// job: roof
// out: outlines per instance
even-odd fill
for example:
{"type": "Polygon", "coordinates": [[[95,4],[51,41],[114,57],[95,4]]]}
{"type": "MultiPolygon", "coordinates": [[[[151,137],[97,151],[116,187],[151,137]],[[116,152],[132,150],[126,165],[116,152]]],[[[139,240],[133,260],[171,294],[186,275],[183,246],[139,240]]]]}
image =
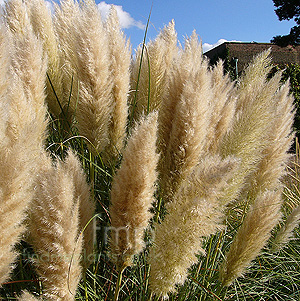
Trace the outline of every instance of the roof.
{"type": "Polygon", "coordinates": [[[210,60],[213,65],[219,58],[230,61],[234,58],[238,58],[238,66],[239,70],[243,69],[252,59],[255,56],[259,53],[270,48],[271,48],[271,55],[273,63],[278,65],[283,66],[290,63],[296,63],[300,64],[300,46],[293,46],[281,47],[277,45],[269,43],[243,42],[225,42],[220,45],[204,53],[210,60]]]}

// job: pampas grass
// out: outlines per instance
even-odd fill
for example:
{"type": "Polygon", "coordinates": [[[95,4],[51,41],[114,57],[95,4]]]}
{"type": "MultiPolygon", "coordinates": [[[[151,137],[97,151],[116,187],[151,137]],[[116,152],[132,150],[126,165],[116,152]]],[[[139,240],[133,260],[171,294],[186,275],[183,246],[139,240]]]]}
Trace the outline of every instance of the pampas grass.
{"type": "Polygon", "coordinates": [[[266,244],[271,235],[271,232],[278,222],[281,216],[280,209],[282,204],[281,197],[281,190],[274,191],[268,191],[261,193],[250,207],[246,216],[231,246],[229,251],[226,255],[223,265],[221,266],[220,275],[221,280],[224,285],[230,285],[236,278],[241,276],[254,258],[258,255],[260,251],[266,244]]]}
{"type": "Polygon", "coordinates": [[[95,3],[91,1],[86,1],[82,5],[77,27],[73,28],[76,46],[74,54],[75,55],[76,71],[78,75],[79,83],[80,87],[76,118],[78,122],[78,127],[80,134],[86,137],[89,142],[90,150],[96,154],[102,152],[109,143],[109,127],[111,120],[111,116],[113,108],[111,73],[109,59],[109,49],[108,38],[103,25],[100,14],[95,3]]]}
{"type": "Polygon", "coordinates": [[[132,63],[131,84],[132,93],[131,94],[131,103],[133,107],[134,113],[136,120],[140,116],[158,109],[160,106],[161,101],[168,89],[170,72],[171,72],[173,63],[178,54],[177,41],[177,34],[175,30],[175,24],[174,20],[161,30],[156,39],[144,45],[146,51],[144,56],[142,57],[143,50],[142,49],[143,46],[139,46],[136,52],[134,60],[132,63]],[[141,59],[143,64],[140,66],[141,59]]]}
{"type": "Polygon", "coordinates": [[[255,298],[255,292],[265,292],[260,298],[277,299],[281,296],[296,296],[299,282],[293,272],[285,278],[276,265],[269,246],[283,248],[276,258],[285,270],[297,269],[298,263],[288,259],[282,254],[297,258],[297,244],[289,240],[299,221],[299,193],[297,185],[284,187],[287,183],[286,166],[291,158],[290,151],[294,136],[292,129],[294,114],[293,98],[289,91],[289,82],[281,83],[281,72],[270,77],[271,66],[270,51],[259,54],[249,65],[242,76],[232,83],[220,60],[213,68],[203,56],[201,43],[195,31],[186,39],[183,47],[178,43],[174,20],[164,27],[156,38],[137,50],[132,58],[130,45],[120,27],[117,7],[112,7],[106,21],[102,20],[97,5],[91,0],[81,2],[65,0],[55,6],[51,14],[42,0],[8,0],[3,10],[0,31],[0,178],[0,238],[1,260],[0,267],[1,297],[33,300],[45,298],[49,300],[100,299],[111,300],[168,298],[186,300],[202,299],[255,298]],[[283,215],[281,226],[277,227],[283,215]],[[18,248],[21,254],[18,262],[18,248]]]}
{"type": "Polygon", "coordinates": [[[74,198],[78,200],[79,204],[79,224],[78,226],[79,234],[83,236],[83,250],[82,254],[84,266],[89,266],[92,262],[94,250],[94,234],[93,223],[90,221],[93,219],[95,212],[95,202],[91,198],[91,189],[89,185],[86,180],[86,176],[79,160],[73,152],[69,151],[64,165],[65,171],[73,180],[74,188],[74,198]]]}
{"type": "Polygon", "coordinates": [[[105,25],[108,36],[109,50],[109,60],[111,64],[110,67],[112,73],[113,81],[112,95],[113,99],[113,107],[112,118],[109,132],[110,138],[109,145],[106,151],[113,158],[111,159],[118,157],[124,146],[126,131],[128,112],[128,107],[127,102],[130,80],[130,75],[131,51],[129,41],[127,41],[122,31],[121,31],[116,9],[112,7],[105,25]]]}
{"type": "Polygon", "coordinates": [[[58,40],[59,58],[59,69],[61,73],[62,83],[62,98],[59,99],[61,106],[57,113],[66,108],[75,110],[78,99],[78,94],[79,82],[76,67],[76,59],[75,55],[76,51],[76,30],[80,17],[80,11],[79,4],[71,0],[61,1],[60,5],[54,3],[55,13],[53,17],[54,30],[58,40]]]}
{"type": "Polygon", "coordinates": [[[168,214],[162,224],[156,225],[154,243],[151,250],[150,259],[151,268],[150,277],[150,285],[151,289],[157,296],[168,297],[168,293],[174,292],[176,284],[183,285],[187,277],[189,268],[198,261],[197,254],[201,252],[204,256],[205,252],[202,247],[203,238],[213,234],[222,228],[222,221],[224,212],[219,200],[224,188],[231,177],[238,164],[237,160],[230,158],[222,161],[220,157],[212,157],[201,161],[193,173],[181,187],[170,204],[167,207],[168,214]]]}
{"type": "Polygon", "coordinates": [[[63,81],[61,66],[61,57],[56,33],[54,27],[53,21],[50,9],[46,2],[42,0],[29,0],[25,2],[27,7],[30,20],[33,30],[36,36],[38,36],[42,43],[44,55],[47,56],[48,60],[47,73],[49,77],[46,83],[46,88],[47,96],[46,100],[50,111],[57,116],[61,113],[61,109],[59,105],[59,101],[63,103],[63,89],[62,85],[63,81]]]}
{"type": "Polygon", "coordinates": [[[297,206],[290,214],[285,222],[282,226],[278,233],[277,233],[273,242],[273,251],[277,251],[287,245],[288,241],[292,238],[294,229],[299,226],[300,216],[300,206],[297,206]]]}
{"type": "MultiPolygon", "coordinates": [[[[201,51],[201,47],[198,43],[197,35],[193,35],[191,38],[186,40],[186,44],[175,74],[174,82],[180,80],[180,82],[176,82],[180,93],[175,96],[174,101],[168,101],[161,109],[162,113],[160,123],[166,122],[160,130],[161,136],[164,139],[161,151],[162,155],[160,162],[160,174],[161,178],[160,183],[164,196],[168,200],[174,195],[181,184],[191,173],[193,169],[199,161],[201,155],[204,148],[206,135],[207,135],[211,111],[210,102],[212,95],[210,88],[210,83],[211,79],[208,70],[207,62],[200,57],[198,62],[191,68],[184,67],[192,58],[194,54],[201,51]],[[161,134],[162,130],[168,133],[161,134]],[[166,121],[167,116],[170,120],[166,121]],[[167,129],[166,124],[169,124],[167,129]]],[[[169,94],[165,97],[172,100],[174,90],[171,82],[169,94]]]]}
{"type": "Polygon", "coordinates": [[[76,291],[81,275],[80,257],[82,252],[82,235],[79,236],[79,209],[81,200],[74,186],[75,181],[69,171],[71,167],[66,167],[73,157],[64,163],[58,162],[53,166],[51,160],[45,154],[41,159],[41,165],[37,181],[37,185],[35,197],[31,207],[29,218],[29,233],[31,241],[37,257],[34,263],[37,267],[37,271],[41,278],[44,287],[44,291],[43,295],[49,300],[75,300],[76,291]]]}
{"type": "Polygon", "coordinates": [[[133,131],[129,139],[123,155],[123,159],[120,168],[115,176],[112,184],[110,213],[111,221],[111,234],[110,247],[113,261],[117,264],[118,269],[121,270],[125,267],[132,265],[133,256],[140,253],[145,246],[144,241],[144,232],[148,226],[152,215],[150,212],[151,206],[154,201],[153,195],[155,188],[155,183],[157,178],[156,167],[158,160],[158,155],[156,152],[157,113],[153,113],[143,118],[133,131]]]}
{"type": "Polygon", "coordinates": [[[27,21],[26,9],[21,2],[15,1],[6,5],[6,21],[11,31],[7,36],[8,40],[4,41],[5,28],[1,24],[1,48],[6,45],[7,49],[13,47],[14,51],[9,55],[4,50],[0,57],[3,62],[2,79],[7,81],[7,85],[2,84],[1,97],[1,128],[2,132],[1,147],[1,211],[1,233],[7,233],[1,236],[1,284],[5,281],[12,270],[12,265],[16,259],[17,255],[14,248],[24,230],[23,220],[25,219],[25,212],[33,196],[33,185],[37,167],[37,160],[41,152],[41,148],[45,134],[46,123],[45,116],[44,96],[43,92],[45,73],[45,62],[42,58],[39,45],[35,39],[30,27],[26,29],[21,28],[27,21]],[[33,46],[32,53],[25,46],[33,46]],[[7,64],[10,60],[12,67],[7,64]],[[29,180],[28,174],[33,175],[29,180]]]}

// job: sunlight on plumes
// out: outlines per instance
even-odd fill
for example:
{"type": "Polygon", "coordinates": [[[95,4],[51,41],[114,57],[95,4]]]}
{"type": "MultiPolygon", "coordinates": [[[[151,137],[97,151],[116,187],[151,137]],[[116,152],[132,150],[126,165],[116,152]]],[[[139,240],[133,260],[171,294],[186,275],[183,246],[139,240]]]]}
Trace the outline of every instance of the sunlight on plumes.
{"type": "Polygon", "coordinates": [[[44,55],[47,55],[48,60],[47,73],[51,81],[47,80],[46,90],[47,96],[46,100],[50,111],[55,114],[59,115],[61,111],[56,97],[63,103],[63,89],[62,84],[63,80],[62,73],[60,69],[61,65],[60,59],[60,51],[58,43],[51,13],[47,5],[48,2],[41,0],[27,0],[25,3],[27,7],[31,23],[34,31],[41,41],[42,42],[44,55]],[[54,88],[54,92],[52,86],[52,84],[54,88]]]}
{"type": "Polygon", "coordinates": [[[250,207],[244,220],[225,258],[220,270],[220,278],[224,286],[225,285],[229,285],[238,277],[245,273],[245,270],[259,253],[262,248],[266,245],[267,241],[271,235],[271,231],[276,225],[281,217],[280,209],[282,204],[281,195],[281,189],[274,191],[267,191],[258,195],[254,203],[250,207]]]}
{"type": "Polygon", "coordinates": [[[161,124],[160,133],[163,132],[159,137],[166,137],[162,143],[160,150],[162,154],[159,166],[161,175],[160,184],[166,199],[171,199],[173,195],[181,184],[189,175],[198,162],[203,152],[205,146],[212,110],[211,103],[213,95],[211,88],[211,76],[208,70],[207,61],[197,57],[200,61],[191,68],[184,67],[185,64],[189,64],[189,59],[192,60],[193,53],[201,55],[201,47],[198,42],[196,34],[189,39],[187,39],[184,50],[179,60],[178,66],[174,72],[174,82],[171,82],[169,92],[166,96],[169,100],[161,107],[160,124],[161,124]],[[179,94],[174,95],[173,83],[177,86],[179,94]],[[170,120],[165,119],[170,118],[170,120]]]}
{"type": "Polygon", "coordinates": [[[112,90],[113,104],[113,108],[111,122],[109,130],[110,139],[109,140],[109,144],[105,152],[110,155],[111,159],[117,158],[124,146],[126,131],[128,112],[129,108],[127,102],[130,80],[131,49],[129,42],[125,37],[123,32],[121,31],[117,16],[117,12],[114,6],[112,6],[110,13],[106,21],[105,26],[108,35],[109,51],[110,69],[112,70],[113,84],[112,90]]]}
{"type": "Polygon", "coordinates": [[[79,217],[78,234],[82,234],[83,238],[83,258],[82,263],[85,268],[89,266],[90,262],[89,259],[94,252],[94,230],[92,222],[88,226],[88,223],[93,217],[95,213],[95,201],[91,199],[90,186],[87,182],[86,176],[79,160],[75,154],[70,150],[68,154],[64,163],[64,168],[66,173],[73,179],[74,189],[74,199],[77,199],[79,206],[79,217]],[[83,233],[81,233],[83,230],[84,229],[83,233]]]}
{"type": "Polygon", "coordinates": [[[33,261],[37,268],[37,272],[43,281],[44,289],[44,296],[49,300],[74,300],[76,291],[81,275],[80,257],[82,250],[82,236],[79,236],[79,218],[80,199],[76,193],[74,176],[70,174],[70,168],[66,166],[70,160],[63,163],[59,161],[53,166],[50,158],[44,154],[41,158],[39,174],[37,180],[34,200],[31,207],[29,225],[30,240],[37,255],[37,259],[33,261]]]}
{"type": "Polygon", "coordinates": [[[84,136],[91,142],[90,149],[95,154],[102,152],[109,143],[109,126],[111,118],[111,114],[113,109],[113,101],[111,93],[113,82],[112,82],[109,57],[109,50],[108,37],[105,31],[100,14],[95,4],[90,0],[82,4],[79,21],[77,22],[78,26],[74,34],[76,41],[75,64],[80,84],[79,97],[77,107],[76,119],[78,122],[78,127],[80,134],[84,136]]]}
{"type": "Polygon", "coordinates": [[[131,265],[133,256],[142,251],[145,246],[143,239],[144,237],[144,232],[148,226],[152,216],[150,209],[154,200],[155,183],[157,179],[156,165],[159,157],[156,152],[157,118],[157,113],[154,112],[143,118],[136,126],[129,139],[123,154],[123,159],[120,168],[113,180],[111,192],[111,204],[110,208],[111,222],[111,238],[110,242],[111,254],[113,260],[119,269],[131,265]]]}
{"type": "Polygon", "coordinates": [[[142,52],[142,45],[140,45],[136,51],[134,59],[132,63],[131,82],[131,89],[133,90],[130,100],[131,104],[134,108],[134,113],[135,119],[148,112],[159,109],[162,100],[167,92],[169,84],[169,77],[172,70],[172,66],[178,54],[177,39],[177,34],[175,30],[175,22],[172,21],[160,31],[155,40],[149,42],[145,45],[141,68],[140,69],[140,64],[142,52]]]}
{"type": "MultiPolygon", "coordinates": [[[[289,241],[295,228],[299,223],[299,166],[291,167],[294,137],[293,124],[296,112],[290,82],[283,82],[284,72],[273,72],[270,50],[257,55],[236,80],[232,81],[225,62],[218,61],[213,67],[203,53],[203,47],[195,30],[182,47],[178,41],[174,20],[166,25],[153,40],[143,45],[131,57],[131,45],[121,29],[124,25],[120,15],[121,6],[108,5],[103,1],[98,5],[93,1],[64,0],[53,4],[54,9],[51,13],[45,0],[8,0],[1,13],[0,36],[0,242],[1,250],[0,273],[1,297],[6,294],[20,300],[70,300],[95,298],[121,300],[130,298],[155,299],[159,298],[204,299],[246,296],[252,298],[263,287],[268,297],[273,298],[281,288],[265,287],[279,277],[277,267],[271,264],[279,259],[286,269],[298,265],[291,261],[298,247],[292,240],[288,246],[290,253],[274,258],[271,252],[281,250],[289,241]],[[238,277],[255,270],[254,273],[235,282],[238,277]],[[262,252],[263,261],[254,259],[262,252]],[[107,15],[101,16],[100,5],[107,15]],[[287,176],[287,167],[294,172],[287,176]]],[[[298,283],[294,272],[281,278],[282,286],[294,289],[298,283]]],[[[297,155],[300,148],[296,142],[297,155]]]]}
{"type": "Polygon", "coordinates": [[[162,224],[156,224],[155,233],[155,239],[150,255],[150,262],[151,266],[150,277],[150,285],[153,292],[158,296],[167,297],[168,293],[175,291],[175,285],[182,285],[186,280],[188,273],[188,268],[199,260],[195,255],[199,253],[206,254],[202,248],[203,238],[213,234],[222,228],[222,223],[224,216],[224,207],[220,204],[219,199],[227,182],[233,175],[238,166],[238,160],[231,158],[224,160],[217,156],[206,158],[199,163],[194,172],[180,188],[171,203],[167,205],[168,213],[162,224]]]}

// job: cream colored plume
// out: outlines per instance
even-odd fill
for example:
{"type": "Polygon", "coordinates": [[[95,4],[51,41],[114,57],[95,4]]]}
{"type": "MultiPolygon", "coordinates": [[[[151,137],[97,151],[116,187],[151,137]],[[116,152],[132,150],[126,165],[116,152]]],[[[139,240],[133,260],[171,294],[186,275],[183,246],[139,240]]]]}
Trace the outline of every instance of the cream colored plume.
{"type": "Polygon", "coordinates": [[[10,37],[9,32],[3,24],[0,24],[0,77],[0,102],[6,96],[6,92],[8,88],[10,80],[10,78],[9,67],[11,63],[11,57],[10,53],[11,41],[10,37]]]}
{"type": "Polygon", "coordinates": [[[116,10],[113,5],[105,25],[108,37],[110,68],[112,73],[113,83],[112,94],[113,100],[113,104],[112,118],[109,132],[110,138],[109,145],[106,151],[107,155],[113,158],[117,158],[124,146],[124,142],[126,134],[128,111],[127,101],[129,90],[130,74],[131,52],[129,41],[126,41],[124,34],[121,30],[116,10]]]}
{"type": "Polygon", "coordinates": [[[287,218],[285,222],[280,229],[276,235],[274,240],[272,243],[272,251],[278,251],[284,247],[292,237],[293,235],[293,230],[297,227],[299,226],[300,218],[300,205],[297,206],[297,207],[293,209],[293,210],[287,218]]]}
{"type": "Polygon", "coordinates": [[[134,60],[132,64],[131,89],[132,91],[130,100],[135,118],[141,115],[158,109],[162,100],[162,99],[168,88],[169,80],[169,76],[172,69],[173,61],[178,56],[177,38],[177,34],[175,30],[175,23],[173,19],[169,24],[162,29],[155,40],[150,42],[143,47],[139,46],[136,52],[134,60]]]}
{"type": "Polygon", "coordinates": [[[76,70],[76,37],[81,16],[81,13],[79,5],[77,1],[69,0],[63,0],[58,4],[54,3],[55,13],[53,17],[54,30],[56,34],[58,43],[60,69],[62,80],[61,84],[63,96],[60,100],[63,108],[68,107],[69,110],[75,111],[78,99],[78,91],[79,87],[78,76],[78,70],[76,70]]]}
{"type": "Polygon", "coordinates": [[[289,96],[289,82],[286,82],[274,95],[273,100],[274,108],[270,116],[270,131],[268,136],[266,139],[266,146],[262,151],[262,158],[257,166],[257,170],[253,173],[248,181],[250,186],[248,194],[254,199],[258,193],[266,189],[274,189],[280,185],[280,181],[286,172],[286,165],[291,157],[289,153],[294,137],[293,130],[294,114],[295,116],[294,105],[294,100],[291,94],[289,96]]]}
{"type": "Polygon", "coordinates": [[[203,238],[213,234],[218,230],[222,228],[221,224],[224,216],[223,210],[226,209],[219,203],[219,197],[222,195],[224,187],[232,176],[238,165],[238,160],[231,158],[223,160],[218,156],[204,158],[197,166],[193,173],[181,187],[175,196],[173,201],[167,204],[166,208],[168,213],[162,223],[156,225],[153,245],[150,254],[150,263],[151,267],[149,284],[151,289],[157,296],[166,298],[169,293],[175,291],[177,285],[182,285],[185,281],[188,275],[188,269],[199,260],[196,256],[199,252],[206,254],[202,248],[203,238]]]}
{"type": "Polygon", "coordinates": [[[94,244],[94,232],[92,219],[95,213],[95,202],[91,199],[90,190],[90,185],[87,183],[86,176],[79,160],[73,152],[69,151],[67,157],[65,161],[64,167],[66,171],[73,180],[74,188],[74,197],[79,200],[79,232],[83,237],[83,259],[82,261],[85,267],[87,267],[93,262],[94,244]]]}
{"type": "Polygon", "coordinates": [[[242,225],[238,231],[222,265],[220,276],[224,285],[230,285],[235,279],[243,274],[246,268],[259,253],[262,248],[266,245],[272,230],[279,221],[281,216],[280,211],[282,203],[281,197],[282,189],[280,182],[281,177],[285,174],[285,165],[290,157],[288,153],[293,139],[292,128],[294,114],[293,99],[289,94],[289,85],[285,84],[279,89],[281,77],[281,73],[276,74],[267,82],[267,74],[270,70],[269,50],[255,57],[254,63],[250,65],[240,83],[237,104],[237,118],[232,130],[226,137],[222,147],[226,147],[226,154],[233,154],[241,159],[241,168],[236,175],[233,185],[227,191],[231,199],[238,196],[251,204],[242,225]],[[228,152],[229,148],[233,151],[228,152]]]}
{"type": "Polygon", "coordinates": [[[48,59],[48,65],[47,72],[48,76],[47,83],[47,103],[50,110],[53,113],[57,116],[61,113],[61,109],[58,102],[63,103],[63,90],[62,83],[63,81],[60,58],[59,47],[53,23],[52,14],[50,9],[44,0],[26,0],[25,5],[26,3],[31,24],[33,28],[35,34],[39,37],[42,42],[43,46],[43,50],[48,59]]]}
{"type": "Polygon", "coordinates": [[[174,114],[177,104],[179,101],[185,82],[189,80],[189,77],[192,73],[195,77],[195,68],[199,70],[201,68],[203,60],[202,53],[202,47],[195,32],[193,34],[189,39],[186,39],[185,45],[185,49],[180,49],[180,55],[174,59],[174,63],[170,72],[169,86],[162,100],[161,105],[159,112],[159,116],[158,147],[159,151],[162,155],[161,160],[162,162],[168,146],[171,134],[172,127],[174,114]],[[194,63],[193,57],[197,58],[194,63]]]}
{"type": "Polygon", "coordinates": [[[79,216],[80,198],[76,193],[74,178],[70,174],[70,168],[65,166],[69,163],[57,162],[55,167],[51,163],[51,159],[44,154],[40,160],[40,168],[36,185],[35,194],[35,198],[31,206],[29,224],[30,243],[31,242],[36,255],[35,263],[37,271],[43,283],[43,296],[48,300],[75,300],[76,291],[81,275],[80,257],[82,252],[82,236],[79,236],[79,216]]]}
{"type": "Polygon", "coordinates": [[[47,109],[45,103],[45,87],[47,64],[47,60],[44,55],[42,45],[39,39],[35,35],[29,19],[26,5],[20,0],[11,0],[6,3],[5,8],[4,19],[11,31],[13,44],[12,65],[14,72],[20,80],[20,84],[22,84],[22,88],[25,92],[27,98],[31,100],[31,105],[34,110],[34,119],[36,119],[40,132],[39,142],[41,147],[45,138],[46,128],[47,127],[46,114],[47,109]]]}
{"type": "MultiPolygon", "coordinates": [[[[18,243],[24,230],[23,220],[25,219],[25,212],[33,196],[33,184],[44,136],[45,124],[45,115],[41,114],[46,111],[43,102],[43,71],[38,74],[42,77],[35,82],[25,85],[24,80],[30,73],[42,71],[44,66],[37,40],[31,39],[32,35],[29,29],[29,37],[22,40],[19,34],[12,31],[9,35],[1,24],[0,33],[0,47],[2,51],[0,57],[1,72],[0,111],[1,116],[0,128],[1,132],[0,155],[1,176],[0,195],[0,219],[1,247],[0,284],[8,278],[17,255],[13,246],[18,243]],[[37,43],[32,50],[35,59],[29,54],[29,50],[23,47],[28,42],[30,46],[33,41],[37,43]],[[36,99],[38,94],[42,99],[36,99]],[[26,53],[21,53],[21,48],[26,53]],[[16,51],[12,50],[17,46],[16,51]],[[36,64],[31,67],[31,63],[36,64]],[[13,64],[12,68],[9,63],[13,64]]],[[[7,8],[11,18],[16,10],[26,19],[26,8],[19,2],[13,2],[11,11],[7,8]]],[[[14,25],[20,25],[17,20],[14,25]]]]}
{"type": "Polygon", "coordinates": [[[119,169],[113,180],[111,192],[111,203],[110,208],[111,224],[110,245],[112,258],[116,263],[118,268],[121,270],[125,267],[132,264],[132,257],[142,251],[144,247],[144,232],[147,227],[152,215],[150,211],[152,204],[155,200],[154,198],[155,184],[157,178],[156,167],[158,160],[158,155],[156,151],[157,113],[151,113],[147,117],[142,119],[138,125],[133,130],[123,154],[123,160],[119,169]]]}
{"type": "Polygon", "coordinates": [[[282,203],[281,196],[281,189],[274,191],[266,191],[257,196],[256,200],[254,202],[250,207],[244,220],[233,241],[222,265],[220,271],[220,278],[224,286],[225,285],[229,285],[237,278],[244,274],[247,268],[260,252],[261,250],[266,244],[271,235],[271,231],[279,221],[281,215],[280,211],[282,203]]]}
{"type": "Polygon", "coordinates": [[[279,86],[280,76],[276,75],[271,80],[267,81],[267,75],[270,70],[269,50],[255,57],[253,62],[245,71],[245,73],[235,91],[237,100],[236,105],[235,117],[231,129],[224,137],[221,143],[219,152],[223,156],[233,155],[241,159],[240,167],[234,180],[228,187],[224,202],[228,202],[228,200],[233,200],[238,197],[243,188],[246,192],[249,187],[245,185],[249,177],[256,169],[258,164],[263,156],[262,152],[268,144],[269,134],[272,129],[273,120],[274,116],[273,113],[275,105],[274,101],[276,92],[279,86]]]}
{"type": "Polygon", "coordinates": [[[230,129],[232,125],[234,118],[235,113],[236,99],[234,91],[234,83],[230,79],[229,74],[225,74],[223,65],[223,61],[218,61],[216,65],[211,70],[212,81],[211,84],[212,93],[214,94],[211,100],[212,112],[210,120],[209,130],[207,135],[206,150],[211,153],[216,153],[219,151],[220,145],[224,136],[230,129]]]}
{"type": "Polygon", "coordinates": [[[199,62],[193,64],[189,61],[194,59],[194,52],[197,53],[201,47],[198,43],[196,35],[193,35],[190,39],[186,41],[186,45],[171,82],[169,92],[166,96],[169,100],[162,104],[160,119],[160,136],[162,144],[160,148],[162,154],[160,162],[160,183],[162,188],[163,194],[167,200],[172,198],[181,184],[190,174],[199,161],[205,145],[208,131],[211,112],[211,107],[210,103],[213,96],[211,88],[211,77],[208,68],[207,62],[203,60],[199,52],[199,62]],[[191,65],[185,68],[185,64],[191,65]],[[177,94],[174,94],[176,90],[177,94]]]}
{"type": "Polygon", "coordinates": [[[80,19],[75,27],[76,46],[74,52],[76,67],[80,86],[79,89],[79,97],[77,106],[76,117],[78,124],[79,133],[87,138],[90,150],[95,154],[101,153],[109,143],[109,127],[113,110],[112,87],[112,77],[110,68],[109,49],[109,44],[107,35],[102,22],[100,12],[96,4],[91,0],[82,3],[80,14],[80,19]]]}

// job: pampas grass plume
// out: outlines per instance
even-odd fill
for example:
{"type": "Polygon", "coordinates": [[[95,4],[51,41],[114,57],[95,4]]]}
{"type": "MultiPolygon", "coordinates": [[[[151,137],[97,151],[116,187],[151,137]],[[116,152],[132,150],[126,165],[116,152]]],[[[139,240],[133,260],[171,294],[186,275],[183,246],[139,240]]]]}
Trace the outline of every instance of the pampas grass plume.
{"type": "Polygon", "coordinates": [[[86,180],[86,176],[79,160],[75,154],[71,151],[68,151],[68,154],[65,160],[64,167],[66,171],[73,180],[74,188],[74,199],[77,199],[79,203],[79,231],[83,236],[83,259],[82,261],[85,267],[92,263],[91,261],[94,250],[94,233],[93,224],[91,221],[95,213],[95,202],[91,199],[90,186],[86,180]]]}
{"type": "Polygon", "coordinates": [[[266,244],[271,235],[272,230],[280,220],[281,216],[280,210],[282,205],[281,194],[281,189],[274,191],[266,191],[257,196],[257,198],[248,210],[247,214],[227,254],[220,270],[220,278],[223,284],[227,286],[231,284],[236,278],[244,274],[246,269],[259,253],[266,244]]]}
{"type": "Polygon", "coordinates": [[[132,257],[144,249],[144,232],[147,227],[151,217],[150,209],[154,200],[155,183],[157,178],[156,166],[158,161],[158,155],[156,152],[157,113],[155,112],[142,119],[138,125],[133,130],[123,154],[123,159],[120,167],[112,182],[110,211],[111,221],[111,239],[110,243],[112,258],[116,263],[120,270],[125,267],[132,264],[132,257]]]}
{"type": "Polygon", "coordinates": [[[25,3],[28,9],[30,20],[34,33],[38,36],[41,41],[43,46],[43,50],[48,59],[47,71],[49,78],[46,83],[47,91],[47,103],[50,111],[56,115],[54,116],[59,116],[61,110],[58,101],[64,103],[63,94],[63,89],[62,85],[63,81],[62,75],[61,64],[60,59],[61,61],[60,51],[55,31],[52,17],[50,9],[44,0],[27,0],[25,3]],[[56,98],[57,95],[58,100],[56,98]]]}
{"type": "Polygon", "coordinates": [[[80,84],[79,95],[76,118],[78,122],[78,127],[80,134],[86,137],[89,142],[90,150],[95,154],[101,153],[109,143],[109,127],[111,120],[111,116],[113,109],[112,92],[113,82],[112,84],[109,55],[109,44],[108,39],[101,17],[100,12],[95,3],[90,0],[82,3],[78,25],[73,28],[76,41],[74,52],[76,67],[80,84]]]}
{"type": "Polygon", "coordinates": [[[150,41],[145,47],[142,58],[142,45],[137,49],[135,57],[132,64],[132,69],[131,88],[133,91],[131,95],[131,102],[134,107],[135,117],[136,119],[144,113],[159,109],[162,100],[168,88],[169,82],[169,76],[172,69],[173,61],[178,56],[177,38],[177,34],[175,30],[175,23],[173,19],[169,24],[162,29],[154,41],[150,41]],[[142,60],[142,64],[140,69],[140,62],[142,60]],[[137,93],[137,98],[135,99],[135,93],[137,93]],[[132,102],[136,100],[136,104],[132,102]]]}
{"type": "Polygon", "coordinates": [[[82,236],[79,236],[79,204],[80,200],[75,193],[74,181],[70,175],[69,170],[71,169],[65,167],[65,164],[58,161],[56,166],[52,166],[51,159],[45,154],[41,157],[40,164],[40,170],[37,181],[37,185],[35,197],[30,210],[29,229],[30,241],[37,256],[35,263],[37,271],[43,282],[44,289],[43,296],[49,300],[74,300],[77,288],[81,275],[80,257],[82,250],[82,236]]]}
{"type": "Polygon", "coordinates": [[[171,84],[169,94],[165,97],[174,98],[173,101],[168,101],[162,105],[160,119],[160,138],[163,138],[160,150],[162,154],[159,166],[160,168],[160,182],[164,197],[168,200],[174,195],[181,184],[191,173],[193,169],[197,164],[204,149],[206,138],[208,131],[211,109],[210,102],[213,95],[211,89],[211,77],[208,68],[207,61],[203,60],[201,56],[199,57],[200,61],[192,66],[188,69],[183,65],[193,58],[194,52],[197,53],[201,47],[198,43],[197,36],[193,36],[188,39],[177,70],[176,71],[176,77],[171,84]],[[173,91],[172,86],[175,82],[178,85],[173,91]],[[174,90],[180,94],[174,95],[174,90]],[[166,120],[167,116],[171,120],[166,120]]]}
{"type": "Polygon", "coordinates": [[[128,107],[127,102],[130,80],[130,74],[131,52],[129,41],[124,37],[124,33],[121,31],[116,9],[113,5],[105,25],[108,37],[110,62],[111,62],[110,67],[112,73],[113,83],[112,93],[113,101],[113,106],[112,117],[109,134],[110,134],[110,138],[109,145],[106,151],[112,158],[116,158],[120,153],[124,146],[126,131],[128,112],[128,107]]]}
{"type": "Polygon", "coordinates": [[[300,205],[298,205],[290,214],[285,222],[280,229],[276,235],[274,240],[272,243],[272,251],[274,252],[278,251],[284,247],[288,242],[291,238],[293,234],[293,230],[297,227],[299,226],[300,216],[300,205]]]}
{"type": "Polygon", "coordinates": [[[232,176],[238,165],[238,160],[231,158],[223,160],[218,156],[204,158],[191,175],[178,191],[171,202],[167,204],[167,208],[168,213],[162,223],[156,225],[153,245],[150,254],[150,262],[151,266],[149,283],[151,289],[157,296],[167,298],[169,292],[175,292],[175,287],[177,284],[182,285],[187,278],[189,267],[198,261],[196,254],[205,252],[202,248],[203,238],[213,234],[222,227],[221,223],[224,216],[223,210],[226,209],[217,201],[223,192],[224,187],[232,176]]]}

